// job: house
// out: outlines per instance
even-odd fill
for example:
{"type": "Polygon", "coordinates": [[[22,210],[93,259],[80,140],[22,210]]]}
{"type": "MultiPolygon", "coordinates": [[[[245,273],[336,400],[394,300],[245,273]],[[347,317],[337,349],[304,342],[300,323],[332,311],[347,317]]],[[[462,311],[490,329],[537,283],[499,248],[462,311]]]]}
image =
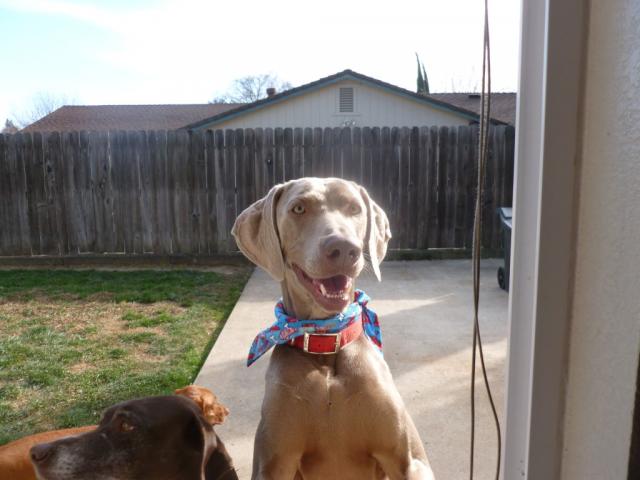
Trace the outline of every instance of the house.
{"type": "MultiPolygon", "coordinates": [[[[267,98],[229,110],[186,126],[191,129],[224,128],[313,127],[366,126],[370,127],[440,125],[466,125],[477,122],[480,109],[480,96],[476,94],[458,93],[433,94],[425,96],[350,70],[344,71],[280,93],[273,92],[267,98]]],[[[514,124],[516,95],[512,93],[492,95],[495,100],[493,120],[495,124],[514,124]]]]}
{"type": "MultiPolygon", "coordinates": [[[[268,88],[269,97],[252,103],[240,104],[144,105],[64,106],[30,125],[21,131],[122,130],[240,128],[274,127],[405,126],[441,125],[452,126],[476,123],[480,109],[480,95],[471,93],[438,93],[425,96],[350,70],[344,71],[280,93],[268,88]]],[[[515,125],[516,93],[493,93],[492,98],[492,123],[515,125]]]]}

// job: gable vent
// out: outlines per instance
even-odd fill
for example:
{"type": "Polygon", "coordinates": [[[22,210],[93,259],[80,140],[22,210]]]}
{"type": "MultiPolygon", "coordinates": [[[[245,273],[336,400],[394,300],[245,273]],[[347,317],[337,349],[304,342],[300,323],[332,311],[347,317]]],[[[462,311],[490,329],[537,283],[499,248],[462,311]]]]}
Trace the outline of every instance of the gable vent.
{"type": "Polygon", "coordinates": [[[354,87],[341,87],[339,90],[339,113],[349,113],[354,112],[354,87]]]}

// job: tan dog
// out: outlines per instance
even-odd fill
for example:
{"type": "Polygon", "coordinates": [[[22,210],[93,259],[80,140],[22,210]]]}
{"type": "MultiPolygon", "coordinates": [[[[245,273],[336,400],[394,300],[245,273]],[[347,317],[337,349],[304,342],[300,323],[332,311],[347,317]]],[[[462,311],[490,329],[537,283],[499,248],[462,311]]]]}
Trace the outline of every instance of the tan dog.
{"type": "MultiPolygon", "coordinates": [[[[96,429],[96,424],[80,427],[43,432],[25,437],[0,447],[0,480],[37,480],[30,458],[30,450],[35,444],[48,443],[66,437],[78,435],[96,429]]],[[[191,385],[184,388],[176,390],[176,394],[193,400],[200,408],[206,420],[213,425],[221,424],[229,413],[228,409],[223,405],[219,403],[215,395],[208,389],[195,385],[191,385]]]]}
{"type": "MultiPolygon", "coordinates": [[[[275,346],[267,372],[261,420],[255,438],[253,480],[303,480],[432,479],[433,475],[422,442],[394,384],[387,364],[363,334],[334,354],[324,355],[309,353],[288,344],[275,346]]],[[[354,183],[334,178],[304,178],[275,186],[266,196],[246,209],[237,219],[232,232],[241,251],[280,283],[287,313],[297,318],[328,318],[340,312],[352,301],[355,279],[362,271],[367,253],[374,273],[380,279],[379,264],[385,255],[390,233],[386,214],[370,199],[366,190],[354,183]]]]}

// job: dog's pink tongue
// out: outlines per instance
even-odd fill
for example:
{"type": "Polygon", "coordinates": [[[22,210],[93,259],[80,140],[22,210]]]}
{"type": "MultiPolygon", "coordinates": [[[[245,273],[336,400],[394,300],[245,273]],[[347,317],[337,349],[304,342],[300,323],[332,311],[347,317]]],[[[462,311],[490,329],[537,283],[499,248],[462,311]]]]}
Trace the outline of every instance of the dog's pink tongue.
{"type": "Polygon", "coordinates": [[[343,291],[349,287],[350,279],[347,275],[336,275],[336,276],[324,279],[315,280],[323,285],[327,292],[334,293],[343,291]]]}

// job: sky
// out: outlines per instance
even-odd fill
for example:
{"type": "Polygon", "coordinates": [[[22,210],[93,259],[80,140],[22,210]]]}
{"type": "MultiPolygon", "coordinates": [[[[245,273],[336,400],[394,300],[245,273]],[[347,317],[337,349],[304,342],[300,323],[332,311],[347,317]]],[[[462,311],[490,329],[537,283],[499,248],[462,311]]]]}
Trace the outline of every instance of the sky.
{"type": "MultiPolygon", "coordinates": [[[[204,103],[228,90],[234,79],[253,74],[272,73],[296,86],[348,69],[412,90],[416,87],[416,51],[424,63],[432,92],[479,90],[482,54],[483,0],[367,0],[324,0],[317,2],[298,0],[252,0],[234,1],[204,0],[63,0],[0,0],[0,122],[29,109],[37,95],[42,93],[67,98],[82,104],[204,103]]],[[[489,0],[492,61],[492,86],[494,91],[516,91],[518,72],[520,0],[489,0]]]]}

